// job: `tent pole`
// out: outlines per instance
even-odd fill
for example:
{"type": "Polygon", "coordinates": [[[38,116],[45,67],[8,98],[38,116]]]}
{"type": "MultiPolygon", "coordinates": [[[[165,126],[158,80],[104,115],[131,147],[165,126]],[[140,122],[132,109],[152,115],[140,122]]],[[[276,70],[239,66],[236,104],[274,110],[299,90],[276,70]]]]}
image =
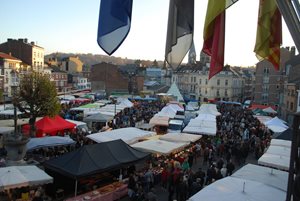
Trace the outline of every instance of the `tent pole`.
{"type": "Polygon", "coordinates": [[[75,183],[75,193],[74,197],[78,196],[77,195],[77,187],[78,183],[76,178],[75,183]]]}

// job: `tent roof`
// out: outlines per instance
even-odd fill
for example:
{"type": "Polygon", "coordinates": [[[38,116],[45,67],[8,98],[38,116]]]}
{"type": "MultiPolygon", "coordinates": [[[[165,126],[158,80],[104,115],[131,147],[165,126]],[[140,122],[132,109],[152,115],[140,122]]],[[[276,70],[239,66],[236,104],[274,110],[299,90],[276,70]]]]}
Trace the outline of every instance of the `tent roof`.
{"type": "Polygon", "coordinates": [[[51,159],[43,164],[45,167],[54,171],[72,178],[77,178],[82,177],[109,170],[112,170],[135,162],[146,158],[151,155],[148,153],[142,152],[135,149],[131,147],[121,140],[117,140],[96,144],[84,146],[72,152],[63,155],[57,158],[51,159]]]}
{"type": "Polygon", "coordinates": [[[161,135],[159,139],[167,141],[176,142],[194,142],[198,140],[202,137],[201,135],[197,135],[182,133],[167,133],[169,134],[161,135]]]}
{"type": "Polygon", "coordinates": [[[218,180],[206,187],[190,198],[188,199],[191,201],[197,201],[201,200],[210,201],[221,201],[219,200],[226,201],[238,200],[261,201],[280,201],[285,200],[286,196],[285,192],[281,190],[265,184],[259,182],[248,180],[232,177],[231,176],[218,180]]]}
{"type": "Polygon", "coordinates": [[[290,157],[275,155],[276,154],[265,153],[259,158],[258,163],[259,165],[263,165],[269,167],[271,167],[287,171],[289,171],[290,157]]]}
{"type": "Polygon", "coordinates": [[[69,122],[64,119],[58,115],[53,118],[51,118],[47,116],[37,121],[36,124],[37,130],[39,130],[45,133],[57,131],[67,129],[71,129],[75,127],[76,125],[76,124],[69,122]]]}
{"type": "Polygon", "coordinates": [[[171,94],[171,95],[175,96],[177,101],[184,101],[184,99],[179,90],[175,82],[173,82],[167,93],[167,94],[171,94]]]}
{"type": "Polygon", "coordinates": [[[273,146],[279,146],[284,147],[291,148],[291,143],[293,143],[289,140],[276,139],[272,139],[270,145],[273,146]]]}
{"type": "Polygon", "coordinates": [[[155,125],[168,126],[169,124],[169,120],[170,118],[166,116],[159,116],[155,115],[155,116],[151,118],[149,124],[151,125],[155,125]]]}
{"type": "Polygon", "coordinates": [[[83,121],[86,122],[104,122],[102,123],[110,121],[114,118],[111,116],[100,113],[96,113],[98,114],[94,114],[84,118],[83,121]]]}
{"type": "Polygon", "coordinates": [[[50,136],[52,137],[35,138],[31,138],[29,142],[28,142],[26,146],[27,146],[27,151],[44,147],[49,147],[58,146],[74,144],[75,142],[69,136],[65,137],[55,136],[50,136]]]}
{"type": "Polygon", "coordinates": [[[235,177],[259,182],[282,190],[286,192],[287,191],[288,177],[288,172],[283,171],[270,168],[251,164],[247,164],[235,172],[232,176],[235,177]]]}
{"type": "Polygon", "coordinates": [[[266,153],[273,154],[281,156],[290,157],[291,150],[292,149],[288,147],[276,146],[270,145],[266,152],[266,153]]]}
{"type": "Polygon", "coordinates": [[[278,113],[273,109],[274,108],[268,107],[264,109],[263,110],[263,111],[269,113],[274,114],[278,113]]]}
{"type": "Polygon", "coordinates": [[[99,143],[104,142],[111,141],[115,140],[120,139],[127,143],[127,144],[131,144],[134,143],[143,138],[151,136],[155,133],[154,132],[146,131],[133,127],[127,127],[129,128],[124,128],[116,129],[109,131],[92,134],[87,136],[89,138],[94,141],[99,143]]]}
{"type": "Polygon", "coordinates": [[[140,142],[136,143],[130,146],[143,151],[151,152],[152,153],[165,155],[182,150],[183,148],[189,144],[190,143],[179,143],[171,142],[163,140],[155,140],[149,139],[151,140],[147,140],[140,142]]]}
{"type": "Polygon", "coordinates": [[[21,187],[39,185],[43,184],[52,183],[53,182],[53,178],[51,177],[42,170],[35,166],[8,166],[10,167],[6,167],[0,168],[0,190],[4,190],[16,188],[21,187]]]}

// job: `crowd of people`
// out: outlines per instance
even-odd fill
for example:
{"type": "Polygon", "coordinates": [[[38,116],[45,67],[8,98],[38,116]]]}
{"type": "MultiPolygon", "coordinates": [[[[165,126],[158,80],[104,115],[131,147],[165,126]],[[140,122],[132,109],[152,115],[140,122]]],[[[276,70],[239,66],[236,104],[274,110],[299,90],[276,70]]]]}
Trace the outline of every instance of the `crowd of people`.
{"type": "MultiPolygon", "coordinates": [[[[204,136],[197,142],[192,144],[184,151],[180,154],[172,154],[168,156],[153,157],[146,168],[129,172],[128,177],[128,195],[131,200],[147,200],[152,201],[157,200],[154,189],[155,185],[159,185],[168,192],[168,200],[174,200],[181,201],[186,200],[207,185],[217,180],[232,174],[237,168],[245,163],[249,154],[253,154],[257,160],[263,154],[270,141],[272,133],[267,129],[255,118],[250,110],[242,108],[240,105],[226,104],[219,104],[218,109],[221,115],[217,117],[217,131],[216,136],[204,136]],[[159,173],[152,171],[156,169],[160,169],[159,173]],[[195,164],[200,168],[195,169],[195,164]]],[[[136,122],[143,122],[148,123],[152,117],[164,107],[165,103],[158,101],[140,101],[134,102],[134,106],[123,110],[115,115],[114,119],[105,125],[112,129],[128,127],[135,127],[136,122]]],[[[33,151],[33,154],[41,155],[45,159],[59,156],[75,149],[94,142],[86,137],[89,132],[78,129],[67,134],[76,142],[75,146],[44,148],[33,151]]],[[[61,113],[62,116],[76,119],[76,114],[73,114],[70,109],[76,105],[63,105],[61,113]]],[[[102,128],[96,128],[92,132],[100,132],[102,128]]]]}

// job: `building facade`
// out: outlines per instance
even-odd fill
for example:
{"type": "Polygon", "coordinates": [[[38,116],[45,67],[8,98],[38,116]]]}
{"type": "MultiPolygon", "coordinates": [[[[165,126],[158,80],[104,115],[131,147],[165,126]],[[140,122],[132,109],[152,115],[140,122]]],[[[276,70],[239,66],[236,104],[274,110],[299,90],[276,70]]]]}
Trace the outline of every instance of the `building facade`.
{"type": "Polygon", "coordinates": [[[11,97],[12,95],[12,91],[11,86],[17,86],[19,81],[18,80],[18,74],[21,67],[22,60],[21,62],[21,60],[10,55],[2,52],[0,52],[0,89],[3,93],[6,96],[11,97]]]}
{"type": "Polygon", "coordinates": [[[41,47],[35,44],[35,42],[28,42],[28,39],[7,39],[7,42],[0,44],[0,51],[5,53],[7,54],[11,54],[12,56],[17,58],[21,60],[26,64],[30,65],[32,69],[32,70],[40,72],[42,72],[44,67],[44,48],[41,47]]]}
{"type": "Polygon", "coordinates": [[[83,63],[79,58],[78,56],[75,57],[71,56],[69,57],[63,58],[60,65],[61,65],[61,70],[66,71],[68,73],[72,74],[77,73],[81,73],[83,69],[83,63]]]}
{"type": "Polygon", "coordinates": [[[129,91],[132,90],[132,93],[137,94],[143,89],[144,81],[144,77],[139,75],[131,76],[128,75],[128,74],[121,71],[118,66],[112,64],[101,62],[103,63],[96,64],[92,66],[91,71],[90,77],[91,83],[91,87],[92,91],[96,91],[105,90],[107,95],[109,95],[113,92],[121,92],[128,93],[129,95],[129,91]]]}
{"type": "Polygon", "coordinates": [[[255,103],[269,105],[278,107],[283,101],[283,91],[284,83],[287,78],[285,71],[285,64],[291,57],[296,54],[293,48],[290,52],[289,48],[281,48],[281,56],[280,67],[279,71],[275,70],[273,66],[269,61],[265,60],[259,62],[256,67],[255,78],[255,82],[254,101],[255,103]]]}
{"type": "Polygon", "coordinates": [[[244,81],[240,74],[236,72],[228,66],[224,67],[223,71],[218,74],[209,80],[208,78],[209,70],[205,65],[201,63],[197,63],[196,65],[190,66],[182,66],[173,72],[172,81],[176,83],[179,89],[183,96],[187,99],[192,99],[201,101],[214,100],[239,101],[243,100],[242,90],[243,92],[244,81]]]}

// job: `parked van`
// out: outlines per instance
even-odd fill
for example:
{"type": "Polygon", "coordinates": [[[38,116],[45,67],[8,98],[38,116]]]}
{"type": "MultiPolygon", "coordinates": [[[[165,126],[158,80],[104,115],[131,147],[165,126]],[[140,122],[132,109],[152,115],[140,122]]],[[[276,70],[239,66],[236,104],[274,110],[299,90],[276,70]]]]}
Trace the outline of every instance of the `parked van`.
{"type": "Polygon", "coordinates": [[[173,119],[169,120],[168,134],[169,133],[181,133],[184,128],[184,124],[185,125],[183,120],[176,119],[173,119]]]}

